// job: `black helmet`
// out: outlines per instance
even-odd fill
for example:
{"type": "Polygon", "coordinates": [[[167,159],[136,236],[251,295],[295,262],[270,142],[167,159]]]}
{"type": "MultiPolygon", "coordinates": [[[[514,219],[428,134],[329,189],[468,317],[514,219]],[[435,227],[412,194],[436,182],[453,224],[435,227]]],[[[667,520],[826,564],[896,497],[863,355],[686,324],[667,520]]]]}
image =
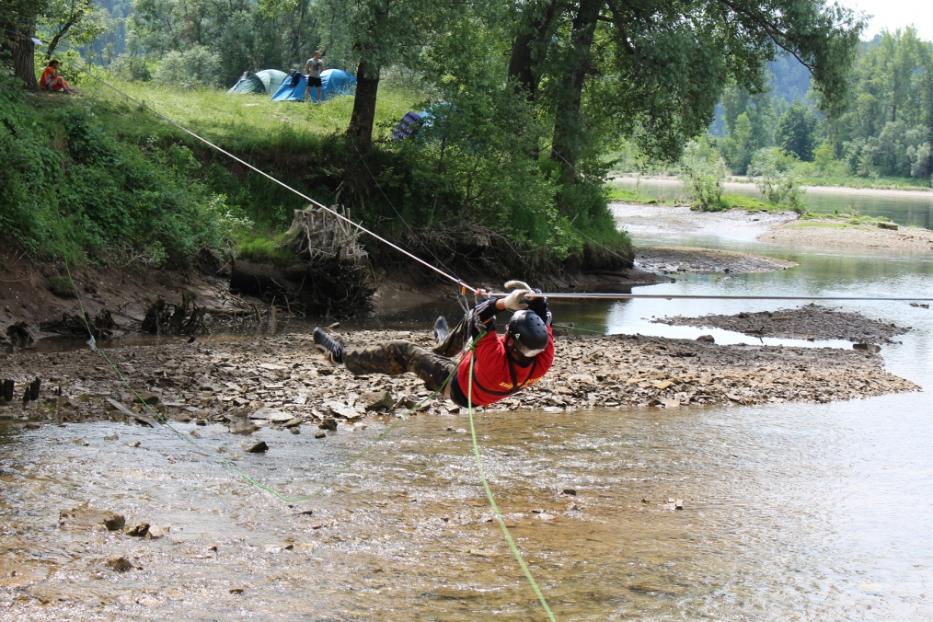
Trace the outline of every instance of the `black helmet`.
{"type": "Polygon", "coordinates": [[[514,339],[520,352],[525,356],[532,357],[544,350],[548,344],[549,338],[546,324],[536,312],[529,310],[519,310],[514,313],[506,327],[506,334],[514,339]]]}

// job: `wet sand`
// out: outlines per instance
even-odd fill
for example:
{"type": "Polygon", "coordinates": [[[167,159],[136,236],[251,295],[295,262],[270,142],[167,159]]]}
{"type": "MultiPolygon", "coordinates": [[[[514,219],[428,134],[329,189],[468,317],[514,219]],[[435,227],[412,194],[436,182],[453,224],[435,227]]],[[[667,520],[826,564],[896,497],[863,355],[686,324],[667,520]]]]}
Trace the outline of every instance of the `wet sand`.
{"type": "Polygon", "coordinates": [[[817,250],[829,250],[890,255],[933,254],[933,231],[910,227],[901,227],[895,230],[880,228],[876,225],[865,224],[859,225],[841,225],[839,220],[827,219],[814,219],[812,220],[789,222],[773,227],[758,237],[762,241],[796,249],[817,250]]]}

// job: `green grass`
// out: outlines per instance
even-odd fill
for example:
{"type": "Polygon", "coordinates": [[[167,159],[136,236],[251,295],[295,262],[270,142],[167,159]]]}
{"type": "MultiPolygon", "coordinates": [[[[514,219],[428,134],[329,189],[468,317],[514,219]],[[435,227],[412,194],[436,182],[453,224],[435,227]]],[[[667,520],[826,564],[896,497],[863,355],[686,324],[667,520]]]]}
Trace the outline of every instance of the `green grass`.
{"type": "MultiPolygon", "coordinates": [[[[231,239],[240,256],[261,260],[282,258],[274,236],[290,224],[293,210],[306,206],[304,200],[273,182],[238,165],[159,116],[167,117],[324,204],[339,202],[353,209],[353,218],[390,237],[402,231],[400,214],[416,228],[432,226],[436,209],[441,226],[450,226],[466,200],[461,173],[473,174],[470,151],[461,149],[458,161],[449,156],[444,170],[426,165],[423,153],[430,155],[433,143],[382,143],[398,120],[427,97],[422,93],[388,83],[380,86],[373,150],[363,157],[342,137],[351,117],[353,97],[339,97],[318,105],[295,102],[273,103],[268,96],[232,95],[213,89],[184,90],[148,83],[123,82],[101,73],[100,80],[89,77],[82,82],[80,95],[73,97],[16,96],[0,108],[0,119],[12,119],[9,132],[0,125],[0,163],[6,163],[7,176],[0,175],[0,197],[15,210],[0,205],[0,224],[23,246],[41,256],[93,259],[102,263],[142,260],[151,265],[183,266],[201,247],[224,248],[231,239]],[[51,187],[50,180],[58,181],[40,211],[25,199],[51,187]],[[24,162],[29,166],[29,176],[17,174],[24,162]]],[[[573,251],[582,255],[583,236],[629,255],[627,238],[615,230],[597,187],[589,218],[571,222],[547,220],[550,185],[535,171],[514,178],[536,183],[543,201],[511,201],[529,194],[529,185],[497,183],[511,178],[497,168],[491,182],[476,174],[488,189],[482,198],[511,228],[504,232],[503,256],[520,256],[507,244],[527,245],[531,232],[546,231],[548,240],[566,241],[566,247],[539,243],[542,267],[549,269],[573,251]],[[527,207],[527,222],[519,228],[511,211],[527,207]]],[[[493,228],[503,224],[486,219],[481,224],[493,228]]]]}
{"type": "Polygon", "coordinates": [[[750,196],[742,194],[722,194],[722,201],[726,207],[725,209],[739,209],[754,213],[763,212],[774,213],[790,211],[790,208],[784,205],[774,203],[750,196]]]}
{"type": "MultiPolygon", "coordinates": [[[[763,212],[776,213],[790,210],[787,206],[771,203],[758,198],[742,194],[722,194],[722,210],[739,209],[754,213],[763,212]]],[[[670,206],[682,206],[688,203],[682,200],[673,199],[661,200],[640,192],[636,189],[607,184],[605,188],[608,200],[639,204],[670,206]]]]}
{"type": "Polygon", "coordinates": [[[816,186],[823,186],[846,187],[864,189],[884,189],[907,190],[929,189],[931,184],[927,180],[911,178],[892,178],[888,177],[868,178],[849,176],[803,176],[798,178],[801,185],[816,186]]]}
{"type": "Polygon", "coordinates": [[[266,237],[256,233],[236,242],[235,248],[237,256],[243,259],[256,262],[268,262],[280,265],[287,265],[295,261],[295,255],[280,246],[279,236],[266,237]]]}
{"type": "Polygon", "coordinates": [[[879,223],[892,223],[893,221],[888,218],[862,215],[851,213],[822,213],[808,212],[800,216],[800,225],[806,224],[813,226],[819,226],[823,225],[834,227],[872,225],[876,226],[879,223]]]}
{"type": "Polygon", "coordinates": [[[681,201],[672,199],[664,200],[660,200],[655,197],[642,193],[638,190],[615,185],[607,184],[605,187],[606,198],[610,201],[655,205],[677,206],[685,204],[681,201]]]}
{"type": "MultiPolygon", "coordinates": [[[[349,122],[354,100],[349,96],[336,97],[320,105],[295,102],[274,102],[267,95],[232,95],[217,89],[183,90],[147,82],[123,82],[106,74],[99,74],[96,79],[88,79],[82,89],[82,96],[89,99],[100,113],[109,117],[108,122],[122,136],[141,140],[181,132],[151,113],[140,123],[142,115],[126,114],[128,108],[139,108],[139,104],[112,90],[106,83],[114,86],[132,99],[219,144],[226,149],[243,152],[275,146],[285,149],[297,149],[322,137],[344,132],[349,122]]],[[[424,95],[405,88],[383,85],[379,93],[376,117],[377,132],[386,136],[401,117],[423,99],[424,95]]]]}

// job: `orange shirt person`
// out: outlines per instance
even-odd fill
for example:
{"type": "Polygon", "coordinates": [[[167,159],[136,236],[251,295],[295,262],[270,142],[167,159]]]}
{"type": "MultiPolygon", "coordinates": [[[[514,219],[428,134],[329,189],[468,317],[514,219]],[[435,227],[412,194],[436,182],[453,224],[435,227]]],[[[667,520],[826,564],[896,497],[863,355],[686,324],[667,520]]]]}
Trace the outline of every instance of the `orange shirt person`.
{"type": "Polygon", "coordinates": [[[64,78],[59,75],[60,62],[56,59],[52,59],[44,69],[39,80],[39,86],[40,90],[56,92],[62,92],[71,94],[76,92],[64,78]]]}

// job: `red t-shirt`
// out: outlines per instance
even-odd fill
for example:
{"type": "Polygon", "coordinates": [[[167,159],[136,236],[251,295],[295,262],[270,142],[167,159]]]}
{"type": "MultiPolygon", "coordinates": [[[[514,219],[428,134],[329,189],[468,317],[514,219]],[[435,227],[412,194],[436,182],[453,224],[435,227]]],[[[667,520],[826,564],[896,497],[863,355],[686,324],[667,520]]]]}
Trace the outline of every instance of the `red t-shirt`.
{"type": "Polygon", "coordinates": [[[472,396],[469,392],[470,368],[473,352],[467,349],[458,365],[457,382],[464,397],[469,396],[473,406],[486,406],[507,397],[516,391],[532,384],[544,376],[552,364],[554,356],[554,345],[552,329],[548,326],[548,343],[544,351],[536,355],[532,363],[526,367],[522,367],[511,361],[508,357],[505,344],[505,336],[490,331],[478,341],[475,348],[476,362],[473,372],[472,396]],[[511,367],[514,373],[517,387],[513,387],[511,367]]]}
{"type": "Polygon", "coordinates": [[[53,90],[53,82],[55,78],[55,68],[47,66],[44,70],[39,80],[39,88],[42,90],[53,90]]]}

